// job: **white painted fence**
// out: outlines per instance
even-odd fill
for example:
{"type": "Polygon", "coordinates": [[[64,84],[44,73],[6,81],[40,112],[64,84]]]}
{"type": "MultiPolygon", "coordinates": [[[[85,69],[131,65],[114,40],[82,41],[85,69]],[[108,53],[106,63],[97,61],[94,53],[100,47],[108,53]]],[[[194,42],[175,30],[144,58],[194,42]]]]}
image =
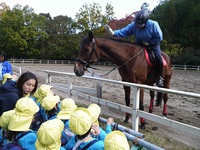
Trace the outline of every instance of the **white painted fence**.
{"type": "MultiPolygon", "coordinates": [[[[20,63],[24,64],[28,63],[35,64],[74,64],[74,60],[46,60],[30,59],[10,59],[9,62],[12,63],[20,63]]],[[[200,71],[200,66],[198,65],[199,66],[195,65],[174,65],[176,64],[172,65],[172,69],[183,70],[195,70],[200,71]]],[[[111,62],[98,62],[93,65],[111,66],[112,66],[116,65],[111,62]]]]}
{"type": "Polygon", "coordinates": [[[144,118],[165,126],[191,134],[196,136],[200,136],[200,128],[199,128],[176,121],[162,117],[142,111],[139,110],[139,93],[141,88],[144,89],[149,90],[158,91],[171,94],[175,94],[183,96],[196,98],[200,99],[200,94],[193,93],[175,90],[162,88],[154,87],[145,85],[137,84],[126,82],[119,81],[106,79],[102,78],[87,76],[78,77],[71,73],[57,72],[55,71],[45,70],[47,76],[46,81],[46,83],[52,84],[54,87],[66,92],[68,92],[68,96],[75,95],[99,104],[111,107],[119,110],[123,112],[127,112],[132,114],[132,129],[136,131],[138,131],[139,123],[139,117],[143,117],[144,118]],[[102,93],[101,87],[103,82],[110,83],[118,85],[123,85],[131,87],[133,95],[133,104],[132,108],[116,103],[101,98],[101,91],[102,93]],[[87,84],[83,87],[78,87],[72,83],[72,78],[83,78],[92,80],[96,81],[96,89],[87,87],[86,88],[87,84]],[[68,85],[59,84],[53,83],[51,83],[51,76],[63,76],[68,77],[68,85]],[[97,97],[89,95],[92,93],[98,95],[97,97]]]}
{"type": "Polygon", "coordinates": [[[14,65],[12,65],[13,74],[20,76],[22,73],[22,68],[14,65]]]}

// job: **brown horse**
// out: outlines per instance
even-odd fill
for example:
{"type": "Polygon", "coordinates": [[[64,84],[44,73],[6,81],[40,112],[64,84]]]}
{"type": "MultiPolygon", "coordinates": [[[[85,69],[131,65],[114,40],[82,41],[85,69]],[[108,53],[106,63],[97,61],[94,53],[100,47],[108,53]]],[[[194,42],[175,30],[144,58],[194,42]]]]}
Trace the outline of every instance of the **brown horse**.
{"type": "MultiPolygon", "coordinates": [[[[91,31],[88,33],[88,37],[84,37],[81,41],[80,49],[78,57],[75,62],[74,71],[77,76],[82,76],[87,69],[93,63],[97,62],[102,57],[106,58],[114,63],[118,66],[119,73],[122,79],[122,81],[136,83],[141,84],[145,84],[153,86],[156,81],[157,76],[157,72],[155,71],[155,67],[150,66],[146,60],[145,55],[144,48],[141,46],[135,44],[112,39],[100,38],[95,37],[91,31]]],[[[163,70],[164,84],[164,88],[170,88],[170,81],[172,74],[170,58],[166,53],[162,52],[162,56],[166,61],[167,64],[165,65],[163,70]]],[[[157,101],[156,106],[160,106],[163,98],[164,102],[163,115],[167,116],[167,103],[168,97],[167,93],[161,94],[163,93],[158,92],[157,97],[157,101]]],[[[126,106],[130,106],[130,87],[124,86],[125,94],[125,98],[126,106]]],[[[149,112],[153,112],[154,95],[154,91],[150,91],[150,97],[151,97],[150,101],[149,112]]],[[[139,109],[144,111],[143,100],[144,91],[142,88],[140,91],[140,105],[139,109]]],[[[131,114],[126,113],[126,117],[124,122],[127,122],[131,114]]],[[[144,127],[145,122],[142,117],[140,121],[144,127]]]]}

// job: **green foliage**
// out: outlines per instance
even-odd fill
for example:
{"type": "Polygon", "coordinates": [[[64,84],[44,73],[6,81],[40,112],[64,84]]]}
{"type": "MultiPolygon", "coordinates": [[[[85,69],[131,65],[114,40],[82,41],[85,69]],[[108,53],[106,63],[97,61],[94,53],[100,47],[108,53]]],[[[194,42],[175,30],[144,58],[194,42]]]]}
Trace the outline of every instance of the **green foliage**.
{"type": "MultiPolygon", "coordinates": [[[[96,36],[106,37],[106,33],[102,25],[113,22],[113,29],[119,29],[130,23],[130,20],[125,20],[125,22],[121,22],[115,18],[114,8],[110,4],[106,3],[105,12],[98,3],[93,2],[92,4],[84,3],[77,14],[75,19],[65,16],[60,15],[52,18],[50,14],[35,14],[33,9],[28,6],[23,7],[17,4],[12,10],[4,3],[0,4],[2,8],[0,11],[0,49],[4,50],[8,55],[10,57],[44,59],[75,59],[79,50],[79,44],[82,34],[87,36],[88,30],[92,30],[96,36]]],[[[158,21],[164,34],[164,39],[161,44],[161,49],[171,56],[172,63],[184,64],[195,64],[199,65],[200,41],[200,0],[160,0],[160,4],[151,12],[151,19],[158,21]]],[[[148,8],[148,3],[143,3],[142,7],[148,8]]],[[[126,40],[133,41],[133,37],[127,37],[126,40]]]]}
{"type": "Polygon", "coordinates": [[[193,64],[199,65],[200,56],[195,54],[200,52],[200,27],[199,29],[200,23],[200,13],[199,15],[200,9],[200,1],[198,0],[168,0],[166,1],[162,1],[159,6],[156,7],[153,11],[151,16],[152,18],[153,19],[158,21],[160,25],[164,35],[164,39],[162,43],[162,50],[166,51],[171,57],[173,63],[195,65],[193,64]],[[195,52],[187,52],[188,47],[190,49],[196,49],[195,52]]]}
{"type": "Polygon", "coordinates": [[[34,56],[34,53],[31,51],[34,50],[37,46],[37,41],[40,39],[45,38],[46,34],[45,30],[43,30],[44,24],[44,17],[39,16],[35,14],[34,15],[33,9],[26,6],[23,9],[20,5],[16,5],[13,9],[14,10],[7,10],[5,14],[3,16],[2,14],[2,19],[0,23],[0,28],[1,26],[0,33],[0,39],[1,45],[0,43],[0,48],[6,51],[9,56],[25,57],[25,58],[34,56]]]}
{"type": "Polygon", "coordinates": [[[113,15],[114,15],[113,8],[111,5],[107,4],[106,6],[106,10],[105,15],[102,14],[102,10],[100,5],[97,3],[89,4],[89,6],[86,2],[79,10],[79,13],[76,14],[76,21],[79,27],[80,32],[87,32],[89,30],[95,30],[102,27],[103,25],[109,21],[109,20],[114,18],[113,15]]]}

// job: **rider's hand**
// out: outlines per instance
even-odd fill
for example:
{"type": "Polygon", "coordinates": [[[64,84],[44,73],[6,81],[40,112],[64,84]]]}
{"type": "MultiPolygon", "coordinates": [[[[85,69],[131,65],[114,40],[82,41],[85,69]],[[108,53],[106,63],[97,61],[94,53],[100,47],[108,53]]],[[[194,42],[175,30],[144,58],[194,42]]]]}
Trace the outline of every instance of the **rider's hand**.
{"type": "Polygon", "coordinates": [[[104,25],[105,30],[112,36],[114,35],[114,32],[111,28],[111,27],[106,24],[107,25],[104,25]]]}
{"type": "Polygon", "coordinates": [[[149,46],[149,43],[147,42],[143,42],[144,45],[149,46]]]}

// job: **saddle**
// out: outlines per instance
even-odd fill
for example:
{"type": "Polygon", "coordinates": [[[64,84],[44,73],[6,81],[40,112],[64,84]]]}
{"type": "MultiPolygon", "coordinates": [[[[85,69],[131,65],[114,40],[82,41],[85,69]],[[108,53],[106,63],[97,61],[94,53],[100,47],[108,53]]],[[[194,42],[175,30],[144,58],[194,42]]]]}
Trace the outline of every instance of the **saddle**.
{"type": "MultiPolygon", "coordinates": [[[[148,47],[148,51],[146,47],[145,47],[144,49],[145,57],[147,61],[148,65],[152,67],[156,65],[155,56],[154,52],[149,48],[148,47]]],[[[168,65],[167,64],[167,63],[164,57],[160,56],[162,57],[163,65],[164,66],[168,65]]]]}

